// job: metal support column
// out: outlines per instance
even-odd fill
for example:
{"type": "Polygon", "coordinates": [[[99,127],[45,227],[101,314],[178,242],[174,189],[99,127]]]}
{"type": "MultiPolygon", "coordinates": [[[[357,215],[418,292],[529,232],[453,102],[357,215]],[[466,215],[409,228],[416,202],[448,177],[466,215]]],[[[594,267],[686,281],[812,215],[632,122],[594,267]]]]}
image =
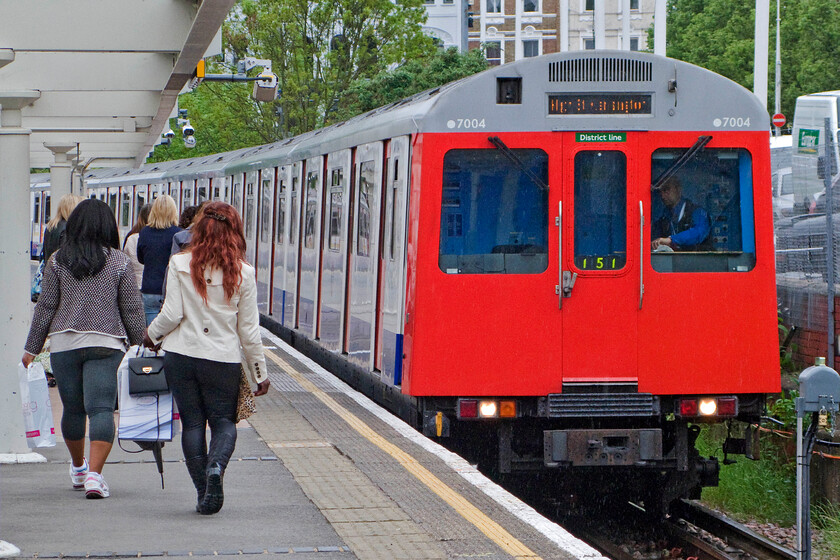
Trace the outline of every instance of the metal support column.
{"type": "Polygon", "coordinates": [[[45,142],[44,146],[52,152],[54,156],[54,164],[50,166],[50,190],[53,209],[57,209],[60,199],[65,195],[73,192],[71,175],[72,169],[72,165],[68,158],[68,152],[76,148],[76,143],[51,143],[45,142]]]}
{"type": "Polygon", "coordinates": [[[23,424],[17,370],[30,323],[30,207],[29,178],[30,130],[22,127],[21,108],[29,105],[40,97],[40,91],[0,91],[0,195],[3,201],[0,223],[0,268],[4,276],[4,286],[0,293],[0,351],[0,454],[28,453],[23,424]]]}

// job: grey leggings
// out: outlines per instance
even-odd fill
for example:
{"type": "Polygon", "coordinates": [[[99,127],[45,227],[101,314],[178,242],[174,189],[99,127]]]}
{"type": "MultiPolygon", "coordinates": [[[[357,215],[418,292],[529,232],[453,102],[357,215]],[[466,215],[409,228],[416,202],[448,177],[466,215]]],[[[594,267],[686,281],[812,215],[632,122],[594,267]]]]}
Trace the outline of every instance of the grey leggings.
{"type": "Polygon", "coordinates": [[[61,423],[61,431],[65,440],[82,440],[85,436],[86,419],[90,419],[89,437],[91,441],[113,442],[115,433],[114,415],[117,393],[117,369],[124,355],[122,351],[101,347],[89,347],[80,349],[51,353],[51,362],[63,408],[61,423]]]}

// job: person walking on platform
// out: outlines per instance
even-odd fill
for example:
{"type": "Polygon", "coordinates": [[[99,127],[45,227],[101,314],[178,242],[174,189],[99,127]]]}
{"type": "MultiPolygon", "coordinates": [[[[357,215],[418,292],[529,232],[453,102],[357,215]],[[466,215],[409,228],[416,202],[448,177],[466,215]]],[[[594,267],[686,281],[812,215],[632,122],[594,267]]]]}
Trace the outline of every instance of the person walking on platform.
{"type": "Polygon", "coordinates": [[[137,246],[137,253],[138,261],[144,266],[141,290],[146,318],[146,325],[150,324],[160,311],[163,299],[163,283],[170,254],[173,236],[182,229],[177,226],[178,220],[178,214],[175,202],[170,196],[165,194],[158,197],[154,202],[150,212],[148,224],[140,230],[137,246]]]}
{"type": "Polygon", "coordinates": [[[237,436],[235,421],[241,372],[243,366],[257,386],[254,396],[266,394],[269,384],[259,328],[256,292],[255,269],[245,261],[245,242],[241,217],[233,207],[223,202],[212,202],[205,205],[202,217],[192,228],[192,239],[188,249],[171,257],[167,277],[167,294],[161,312],[148,327],[144,342],[147,347],[165,349],[164,370],[179,411],[182,424],[182,448],[189,473],[197,490],[197,511],[202,514],[216,514],[223,505],[223,475],[234,450],[237,436]],[[206,428],[209,423],[211,434],[209,450],[206,441],[206,428]]]}
{"type": "Polygon", "coordinates": [[[51,339],[51,360],[63,408],[61,431],[72,460],[70,475],[74,489],[84,488],[86,498],[107,498],[110,490],[101,473],[112,446],[115,433],[114,412],[117,394],[117,370],[128,344],[142,344],[144,331],[143,308],[130,259],[119,248],[119,234],[114,216],[108,205],[93,198],[80,202],[67,221],[65,241],[45,267],[41,295],[35,309],[22,360],[27,368],[42,348],[48,335],[51,339]],[[85,458],[85,432],[89,418],[90,460],[85,458]]]}
{"type": "Polygon", "coordinates": [[[64,238],[67,220],[74,209],[84,199],[78,195],[70,194],[66,194],[60,199],[56,213],[49,221],[46,226],[46,230],[44,236],[44,244],[42,256],[45,263],[49,260],[50,256],[59,248],[64,238]]]}
{"type": "Polygon", "coordinates": [[[145,204],[140,209],[137,220],[132,228],[128,233],[125,238],[123,246],[123,251],[128,255],[132,262],[137,279],[137,283],[138,289],[142,288],[142,279],[144,267],[137,258],[137,248],[139,237],[139,232],[147,225],[151,209],[151,204],[145,204]]]}

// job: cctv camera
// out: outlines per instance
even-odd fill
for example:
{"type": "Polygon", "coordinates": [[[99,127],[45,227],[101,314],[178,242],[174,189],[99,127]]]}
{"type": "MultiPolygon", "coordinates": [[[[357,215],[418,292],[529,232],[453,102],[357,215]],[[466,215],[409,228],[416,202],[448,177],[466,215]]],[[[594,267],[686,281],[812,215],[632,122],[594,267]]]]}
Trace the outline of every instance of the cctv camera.
{"type": "Polygon", "coordinates": [[[160,141],[160,145],[167,146],[171,144],[171,141],[169,137],[165,137],[160,141]]]}
{"type": "Polygon", "coordinates": [[[195,131],[191,124],[188,121],[182,128],[182,132],[185,138],[189,136],[195,135],[195,131]]]}
{"type": "Polygon", "coordinates": [[[175,135],[173,130],[172,129],[168,129],[167,131],[162,134],[162,135],[164,138],[169,139],[173,138],[175,135]]]}
{"type": "Polygon", "coordinates": [[[188,135],[190,136],[185,136],[184,141],[186,149],[187,148],[194,148],[196,145],[196,139],[194,135],[188,135]]]}

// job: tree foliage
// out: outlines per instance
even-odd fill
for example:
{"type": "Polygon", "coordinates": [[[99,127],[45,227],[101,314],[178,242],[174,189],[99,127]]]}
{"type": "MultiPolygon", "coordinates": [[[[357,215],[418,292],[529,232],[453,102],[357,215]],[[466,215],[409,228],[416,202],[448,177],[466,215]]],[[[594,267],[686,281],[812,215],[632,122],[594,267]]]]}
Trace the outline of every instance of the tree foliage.
{"type": "MultiPolygon", "coordinates": [[[[753,86],[754,37],[755,28],[754,2],[733,2],[726,0],[668,0],[667,39],[668,56],[696,64],[723,75],[751,90],[753,86]]],[[[804,94],[840,88],[840,23],[840,4],[835,0],[781,0],[781,10],[782,112],[792,119],[796,97],[804,94]]],[[[774,104],[776,12],[775,2],[770,5],[770,35],[768,91],[768,108],[772,109],[774,104]]]]}
{"type": "Polygon", "coordinates": [[[223,34],[227,62],[211,62],[207,74],[235,72],[233,61],[247,56],[272,60],[272,70],[279,78],[280,94],[274,102],[258,103],[249,98],[253,84],[205,81],[193,91],[179,97],[179,107],[186,110],[195,130],[197,147],[187,150],[173,118],[172,125],[177,135],[169,146],[158,146],[149,162],[204,155],[271,142],[340,121],[377,107],[485,69],[488,65],[481,50],[461,55],[454,49],[439,51],[420,27],[426,16],[421,0],[331,0],[320,2],[297,0],[242,0],[225,23],[223,34]]]}

